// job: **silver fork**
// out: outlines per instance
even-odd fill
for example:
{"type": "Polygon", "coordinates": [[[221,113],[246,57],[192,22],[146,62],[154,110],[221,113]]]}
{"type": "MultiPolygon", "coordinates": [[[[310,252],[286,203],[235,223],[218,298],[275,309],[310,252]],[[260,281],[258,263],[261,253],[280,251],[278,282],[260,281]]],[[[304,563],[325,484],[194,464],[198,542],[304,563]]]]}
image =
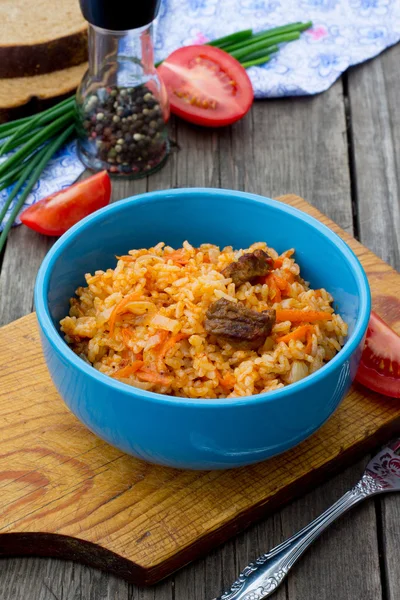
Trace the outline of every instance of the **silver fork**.
{"type": "Polygon", "coordinates": [[[379,494],[387,492],[400,491],[400,438],[391,443],[374,457],[368,464],[362,477],[357,484],[321,515],[312,522],[290,538],[260,557],[244,569],[230,589],[214,600],[264,600],[270,597],[284,580],[295,563],[312,543],[330,524],[352,507],[367,498],[379,494]]]}

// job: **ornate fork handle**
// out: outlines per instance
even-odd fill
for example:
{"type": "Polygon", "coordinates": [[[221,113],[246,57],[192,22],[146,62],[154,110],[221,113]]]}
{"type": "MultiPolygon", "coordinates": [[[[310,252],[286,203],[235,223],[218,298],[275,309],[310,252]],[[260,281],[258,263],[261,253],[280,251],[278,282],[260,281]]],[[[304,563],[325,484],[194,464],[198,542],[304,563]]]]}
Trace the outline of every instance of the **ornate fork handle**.
{"type": "Polygon", "coordinates": [[[261,556],[254,562],[249,564],[242,572],[231,588],[222,595],[214,600],[264,600],[270,596],[283,581],[294,564],[312,543],[329,525],[353,506],[368,497],[386,490],[387,486],[369,473],[364,473],[363,477],[354,488],[347,492],[333,505],[311,523],[290,538],[267,553],[261,556]]]}

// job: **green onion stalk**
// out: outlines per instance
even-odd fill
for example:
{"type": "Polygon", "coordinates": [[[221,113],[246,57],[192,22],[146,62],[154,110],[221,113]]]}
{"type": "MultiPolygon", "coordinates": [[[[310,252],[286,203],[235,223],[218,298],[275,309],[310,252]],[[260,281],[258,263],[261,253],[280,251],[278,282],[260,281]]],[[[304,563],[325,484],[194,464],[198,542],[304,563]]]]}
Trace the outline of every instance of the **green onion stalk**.
{"type": "MultiPolygon", "coordinates": [[[[291,42],[299,39],[301,34],[312,26],[312,21],[306,22],[297,22],[286,25],[276,27],[254,34],[252,29],[241,31],[210,41],[206,45],[219,48],[234,56],[245,68],[265,62],[270,59],[270,54],[275,51],[278,44],[291,42]],[[250,56],[259,50],[264,53],[256,58],[250,56]],[[266,57],[265,61],[260,60],[264,57],[266,57]]],[[[158,66],[164,61],[161,61],[155,65],[158,66]]]]}
{"type": "Polygon", "coordinates": [[[12,202],[24,185],[25,186],[12,211],[0,235],[0,253],[4,246],[9,232],[15,219],[17,216],[30,192],[36,183],[47,164],[51,158],[63,145],[72,134],[74,130],[74,125],[70,125],[60,136],[49,141],[35,156],[23,170],[18,180],[0,213],[0,222],[1,224],[12,202]]]}
{"type": "MultiPolygon", "coordinates": [[[[76,113],[74,97],[70,97],[54,106],[35,115],[19,119],[11,122],[0,124],[0,157],[8,155],[0,164],[0,191],[14,185],[0,213],[0,224],[2,224],[6,214],[14,202],[15,204],[0,236],[0,252],[4,247],[10,228],[29,194],[50,159],[59,148],[74,134],[76,113]]],[[[276,27],[256,33],[251,29],[236,32],[209,42],[209,46],[220,48],[232,55],[246,68],[267,63],[273,54],[278,52],[281,44],[298,40],[303,32],[312,27],[311,21],[304,23],[298,22],[276,27]]]]}

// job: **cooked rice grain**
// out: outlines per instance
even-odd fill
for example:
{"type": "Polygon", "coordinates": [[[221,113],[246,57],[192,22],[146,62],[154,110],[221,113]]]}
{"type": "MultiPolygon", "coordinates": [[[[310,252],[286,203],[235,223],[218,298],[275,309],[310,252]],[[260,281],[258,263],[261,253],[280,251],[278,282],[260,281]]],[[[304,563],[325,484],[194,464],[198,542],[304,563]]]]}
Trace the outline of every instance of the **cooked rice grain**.
{"type": "Polygon", "coordinates": [[[347,325],[331,306],[333,299],[325,289],[313,290],[300,276],[300,270],[293,257],[294,251],[288,250],[280,256],[274,273],[289,284],[277,298],[277,290],[265,283],[244,283],[236,289],[231,280],[222,275],[222,270],[245,253],[263,249],[276,261],[279,253],[262,242],[254,243],[250,248],[236,251],[231,246],[222,249],[206,243],[195,249],[186,241],[178,251],[161,243],[150,249],[131,250],[128,255],[118,257],[116,268],[85,275],[87,287],[79,287],[71,301],[69,315],[60,321],[67,342],[77,354],[84,357],[99,371],[133,386],[160,393],[193,398],[217,398],[246,396],[275,390],[303,378],[319,369],[342,348],[347,334],[347,325]],[[210,304],[221,298],[241,303],[250,309],[261,311],[271,308],[322,311],[332,314],[332,320],[313,322],[307,338],[276,342],[277,338],[293,332],[303,323],[277,322],[262,347],[257,350],[240,350],[205,333],[203,322],[210,304]]]}

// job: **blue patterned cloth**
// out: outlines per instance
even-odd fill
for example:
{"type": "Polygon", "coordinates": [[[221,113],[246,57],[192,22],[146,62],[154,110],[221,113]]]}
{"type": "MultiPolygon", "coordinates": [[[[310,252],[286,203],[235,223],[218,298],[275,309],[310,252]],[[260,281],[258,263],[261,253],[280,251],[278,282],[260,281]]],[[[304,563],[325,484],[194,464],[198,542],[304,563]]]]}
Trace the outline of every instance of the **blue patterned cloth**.
{"type": "Polygon", "coordinates": [[[313,21],[313,28],[303,33],[300,40],[284,45],[271,61],[263,66],[251,67],[248,71],[257,98],[267,98],[316,94],[329,88],[333,83],[349,66],[357,64],[373,57],[400,40],[400,0],[163,0],[156,25],[155,48],[157,61],[163,59],[174,50],[184,45],[206,42],[250,27],[256,32],[297,21],[313,21]]]}
{"type": "MultiPolygon", "coordinates": [[[[248,72],[254,88],[256,98],[266,98],[315,94],[327,90],[347,68],[371,58],[400,40],[400,0],[162,0],[160,12],[155,25],[155,59],[160,60],[179,47],[195,43],[201,43],[251,27],[256,32],[297,21],[313,21],[313,28],[303,33],[300,40],[282,46],[278,54],[266,65],[249,68],[248,72]]],[[[70,143],[54,157],[27,200],[26,206],[71,184],[84,170],[77,156],[75,143],[70,143]]],[[[0,209],[7,195],[5,191],[0,193],[0,209]]]]}
{"type": "MultiPolygon", "coordinates": [[[[69,186],[75,181],[84,170],[84,167],[77,155],[76,146],[76,141],[71,141],[55,154],[42,173],[41,177],[32,190],[27,199],[21,211],[35,202],[69,186]]],[[[11,187],[0,192],[0,209],[3,207],[9,193],[12,189],[12,185],[11,187]]],[[[12,204],[3,222],[6,223],[9,215],[15,203],[12,204]]],[[[20,224],[18,217],[14,225],[20,224]]],[[[0,225],[1,232],[4,225],[0,225]]]]}

